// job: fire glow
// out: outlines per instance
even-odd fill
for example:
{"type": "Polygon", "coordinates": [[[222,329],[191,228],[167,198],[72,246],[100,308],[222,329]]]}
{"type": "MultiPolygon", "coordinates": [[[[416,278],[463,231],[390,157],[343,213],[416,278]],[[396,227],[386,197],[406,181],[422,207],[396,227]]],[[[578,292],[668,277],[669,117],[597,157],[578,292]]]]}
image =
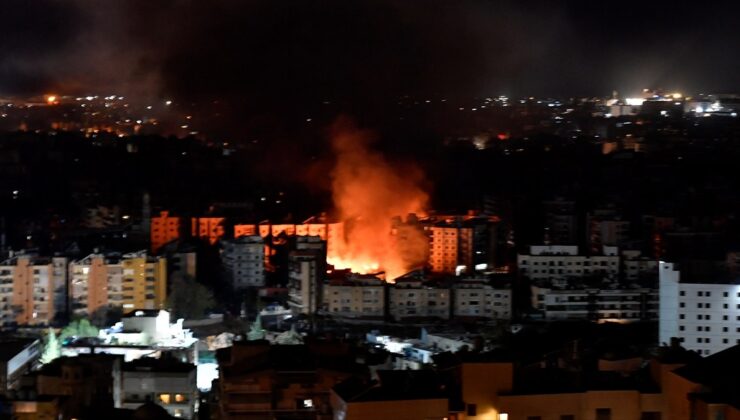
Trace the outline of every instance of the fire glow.
{"type": "Polygon", "coordinates": [[[368,144],[372,137],[368,132],[360,130],[343,120],[333,126],[332,142],[337,161],[332,174],[333,201],[338,218],[345,222],[345,236],[327,258],[327,262],[337,269],[350,269],[354,272],[364,274],[384,272],[386,280],[390,281],[424,264],[428,253],[428,241],[422,231],[411,230],[403,235],[394,234],[393,217],[405,216],[411,213],[423,214],[428,202],[428,196],[419,186],[424,176],[416,167],[396,168],[385,160],[382,155],[369,149],[368,144]]]}

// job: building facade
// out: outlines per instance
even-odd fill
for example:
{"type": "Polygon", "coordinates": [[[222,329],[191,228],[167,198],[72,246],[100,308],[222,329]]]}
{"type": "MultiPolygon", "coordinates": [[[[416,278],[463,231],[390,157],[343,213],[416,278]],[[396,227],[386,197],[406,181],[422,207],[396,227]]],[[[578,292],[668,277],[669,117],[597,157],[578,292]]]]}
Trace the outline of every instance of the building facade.
{"type": "Polygon", "coordinates": [[[661,261],[659,270],[660,282],[660,306],[659,341],[667,344],[673,337],[678,338],[682,346],[706,356],[713,354],[740,343],[740,284],[732,278],[715,277],[709,273],[704,279],[682,279],[682,271],[678,264],[661,261]]]}
{"type": "Polygon", "coordinates": [[[222,248],[221,253],[221,260],[228,280],[235,289],[241,289],[251,287],[262,287],[265,283],[265,247],[263,238],[257,235],[251,236],[241,236],[237,239],[226,241],[221,241],[222,248]]]}
{"type": "Polygon", "coordinates": [[[148,309],[159,309],[164,306],[167,294],[167,272],[166,259],[161,257],[151,257],[142,252],[120,256],[106,256],[94,254],[80,260],[71,262],[69,266],[69,274],[70,278],[69,293],[72,312],[78,315],[91,315],[102,308],[111,307],[121,308],[125,313],[135,308],[148,309]]]}
{"type": "Polygon", "coordinates": [[[49,325],[54,321],[55,315],[66,311],[66,271],[61,268],[66,266],[66,258],[43,258],[27,255],[19,255],[3,262],[0,266],[0,325],[4,326],[13,325],[49,325]]]}
{"type": "Polygon", "coordinates": [[[162,211],[159,216],[152,217],[151,220],[150,232],[151,250],[152,252],[157,253],[162,246],[172,241],[180,238],[182,229],[182,220],[180,217],[170,216],[169,211],[162,211]]]}
{"type": "Polygon", "coordinates": [[[159,359],[149,358],[142,358],[123,364],[122,371],[122,408],[136,409],[148,401],[152,401],[166,409],[171,416],[179,418],[191,419],[196,418],[199,406],[199,396],[196,381],[196,374],[197,370],[195,365],[181,362],[172,358],[163,357],[159,359]]]}

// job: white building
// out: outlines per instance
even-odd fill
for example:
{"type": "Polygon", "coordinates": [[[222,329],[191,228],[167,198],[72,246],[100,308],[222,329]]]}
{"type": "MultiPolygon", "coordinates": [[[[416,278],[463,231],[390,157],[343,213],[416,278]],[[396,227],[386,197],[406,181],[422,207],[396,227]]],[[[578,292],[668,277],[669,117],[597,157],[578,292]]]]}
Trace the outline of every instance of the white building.
{"type": "Polygon", "coordinates": [[[469,279],[455,283],[452,288],[453,298],[453,317],[474,317],[494,319],[511,319],[511,289],[494,288],[484,280],[469,279]]]}
{"type": "Polygon", "coordinates": [[[145,356],[158,357],[164,352],[178,353],[183,355],[187,360],[197,362],[197,340],[190,330],[183,328],[184,319],[178,319],[175,323],[170,323],[170,314],[163,310],[136,310],[122,316],[122,321],[112,327],[100,330],[97,338],[85,339],[67,344],[62,349],[62,355],[73,357],[79,354],[100,353],[122,355],[125,361],[131,361],[145,356]]]}
{"type": "Polygon", "coordinates": [[[251,236],[242,236],[236,239],[228,241],[222,241],[221,259],[228,278],[233,287],[237,289],[252,287],[260,287],[264,286],[265,280],[264,268],[265,259],[264,242],[263,238],[258,235],[251,236]]]}
{"type": "Polygon", "coordinates": [[[579,255],[578,246],[562,245],[540,245],[538,246],[530,246],[530,254],[518,254],[517,261],[519,270],[522,275],[533,280],[548,280],[559,282],[564,286],[568,277],[581,277],[593,275],[599,275],[616,279],[619,273],[620,259],[617,247],[604,246],[602,255],[579,255]]]}
{"type": "Polygon", "coordinates": [[[450,290],[447,288],[443,288],[424,286],[421,279],[407,278],[398,278],[393,286],[389,288],[389,313],[395,320],[399,321],[405,318],[430,318],[449,319],[451,310],[450,307],[450,290]]]}
{"type": "Polygon", "coordinates": [[[659,339],[661,343],[669,343],[671,338],[677,337],[684,348],[697,351],[704,356],[713,354],[740,343],[740,284],[736,281],[725,281],[711,270],[703,270],[707,278],[692,278],[674,263],[661,262],[659,267],[660,289],[660,306],[659,339]]]}
{"type": "Polygon", "coordinates": [[[197,373],[196,366],[188,363],[183,363],[175,359],[169,358],[156,359],[152,358],[143,358],[130,362],[124,363],[122,371],[122,408],[134,410],[148,401],[152,401],[166,409],[169,414],[175,417],[189,419],[195,418],[199,407],[198,391],[196,379],[197,373]]]}
{"type": "Polygon", "coordinates": [[[629,322],[645,320],[655,320],[658,316],[658,298],[656,290],[647,288],[617,289],[585,287],[562,289],[555,289],[544,287],[532,286],[532,306],[543,313],[545,320],[583,320],[621,322],[629,322]]]}
{"type": "Polygon", "coordinates": [[[383,280],[371,275],[364,275],[354,274],[345,279],[334,279],[324,285],[323,292],[324,308],[330,315],[351,318],[382,318],[385,314],[385,299],[386,288],[383,280]]]}

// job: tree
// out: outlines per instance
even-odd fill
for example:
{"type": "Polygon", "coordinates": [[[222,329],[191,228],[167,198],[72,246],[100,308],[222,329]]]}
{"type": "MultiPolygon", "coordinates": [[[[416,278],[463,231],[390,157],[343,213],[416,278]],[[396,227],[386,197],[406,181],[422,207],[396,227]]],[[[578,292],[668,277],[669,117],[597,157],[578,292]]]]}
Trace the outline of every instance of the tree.
{"type": "Polygon", "coordinates": [[[170,292],[167,298],[167,304],[175,318],[195,319],[202,318],[207,310],[215,305],[213,294],[209,289],[196,281],[190,276],[178,276],[173,276],[173,280],[170,288],[170,292]]]}
{"type": "Polygon", "coordinates": [[[46,364],[61,356],[61,342],[57,339],[55,331],[50,327],[47,334],[45,338],[42,355],[40,359],[42,364],[46,364]]]}
{"type": "Polygon", "coordinates": [[[60,338],[62,344],[66,339],[74,337],[78,338],[89,337],[97,337],[99,334],[99,329],[92,325],[89,320],[85,319],[81,319],[73,321],[69,324],[61,331],[60,338]]]}

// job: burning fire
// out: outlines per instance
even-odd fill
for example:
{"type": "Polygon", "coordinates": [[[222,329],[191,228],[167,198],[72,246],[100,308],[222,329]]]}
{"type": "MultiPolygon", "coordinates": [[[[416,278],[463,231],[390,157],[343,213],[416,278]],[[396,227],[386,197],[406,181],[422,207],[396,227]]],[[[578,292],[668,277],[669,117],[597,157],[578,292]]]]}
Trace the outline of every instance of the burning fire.
{"type": "Polygon", "coordinates": [[[427,204],[428,196],[419,186],[423,176],[419,170],[411,167],[394,168],[380,154],[369,149],[368,143],[372,137],[369,133],[358,129],[346,121],[341,121],[334,125],[332,141],[337,160],[332,175],[333,201],[340,220],[345,221],[345,235],[343,240],[335,246],[327,261],[338,269],[349,268],[356,273],[376,273],[384,270],[386,280],[390,281],[424,264],[428,254],[428,241],[422,230],[406,229],[403,235],[393,234],[393,218],[413,213],[422,214],[427,204]]]}

